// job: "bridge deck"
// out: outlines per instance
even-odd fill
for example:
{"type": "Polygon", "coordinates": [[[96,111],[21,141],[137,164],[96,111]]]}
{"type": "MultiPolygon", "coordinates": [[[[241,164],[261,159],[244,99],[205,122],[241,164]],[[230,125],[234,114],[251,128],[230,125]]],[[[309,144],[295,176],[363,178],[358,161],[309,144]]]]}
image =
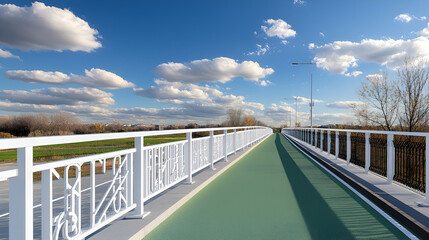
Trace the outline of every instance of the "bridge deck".
{"type": "Polygon", "coordinates": [[[145,239],[252,239],[343,239],[360,238],[383,239],[402,239],[407,238],[403,233],[350,190],[302,153],[280,134],[271,136],[210,184],[149,234],[145,239]]]}

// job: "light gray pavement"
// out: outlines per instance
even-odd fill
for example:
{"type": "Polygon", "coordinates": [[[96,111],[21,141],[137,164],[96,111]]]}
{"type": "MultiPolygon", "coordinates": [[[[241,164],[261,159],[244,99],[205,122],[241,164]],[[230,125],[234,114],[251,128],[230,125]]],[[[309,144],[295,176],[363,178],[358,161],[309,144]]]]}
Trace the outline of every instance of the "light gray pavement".
{"type": "Polygon", "coordinates": [[[17,164],[16,162],[11,162],[9,163],[1,163],[0,166],[0,170],[5,170],[9,169],[16,168],[17,164]]]}
{"type": "Polygon", "coordinates": [[[321,152],[320,148],[317,148],[307,143],[296,138],[291,137],[303,147],[311,151],[320,158],[353,179],[381,197],[428,228],[429,228],[429,207],[423,207],[417,206],[416,202],[424,202],[425,198],[422,193],[411,189],[399,183],[394,182],[390,184],[388,183],[386,178],[380,175],[370,172],[365,174],[365,169],[352,163],[348,164],[344,159],[336,159],[334,155],[329,154],[325,151],[321,152]]]}

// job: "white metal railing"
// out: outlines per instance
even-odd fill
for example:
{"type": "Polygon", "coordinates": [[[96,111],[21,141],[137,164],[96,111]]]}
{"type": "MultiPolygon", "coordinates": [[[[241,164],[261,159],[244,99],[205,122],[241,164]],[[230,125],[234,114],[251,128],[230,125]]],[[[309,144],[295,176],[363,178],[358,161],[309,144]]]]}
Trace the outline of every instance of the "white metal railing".
{"type": "Polygon", "coordinates": [[[415,159],[417,154],[411,152],[409,159],[408,156],[404,159],[408,164],[404,166],[400,166],[403,171],[408,171],[408,177],[418,170],[419,178],[426,186],[422,189],[425,193],[425,202],[417,203],[420,206],[429,206],[429,133],[421,132],[408,132],[386,131],[360,130],[333,129],[325,128],[288,128],[286,129],[282,129],[282,134],[290,136],[300,140],[305,144],[311,145],[320,148],[321,152],[326,151],[327,155],[334,154],[336,158],[339,158],[340,148],[340,144],[344,148],[342,152],[345,153],[343,157],[345,161],[349,164],[352,156],[352,139],[351,134],[362,134],[362,143],[364,150],[361,157],[365,161],[361,164],[367,174],[369,172],[372,165],[377,159],[371,159],[371,137],[375,135],[380,135],[386,137],[385,152],[383,153],[386,157],[386,176],[388,183],[393,182],[395,177],[395,168],[398,168],[398,161],[394,158],[397,154],[395,151],[395,137],[403,136],[424,138],[424,149],[419,151],[424,158],[419,166],[415,159]],[[345,145],[340,143],[340,133],[343,133],[343,140],[345,136],[345,145]],[[331,149],[331,144],[335,144],[335,149],[331,149]],[[327,135],[327,139],[323,139],[324,133],[327,135]],[[334,139],[330,136],[334,133],[335,135],[334,139]],[[324,147],[324,143],[326,143],[325,150],[324,147]]]}
{"type": "Polygon", "coordinates": [[[142,218],[147,214],[144,210],[144,203],[167,189],[184,181],[192,183],[192,175],[208,167],[214,170],[214,163],[221,160],[226,161],[229,155],[264,138],[272,133],[272,129],[264,127],[240,127],[236,128],[217,128],[135,132],[20,138],[0,139],[0,150],[9,149],[17,149],[17,168],[0,171],[0,182],[9,181],[9,239],[33,239],[37,234],[42,239],[82,239],[115,220],[127,214],[131,218],[142,218]],[[51,145],[117,139],[134,138],[134,148],[38,164],[33,164],[33,147],[51,145]],[[186,140],[149,146],[144,146],[144,136],[179,134],[186,134],[186,140]],[[42,174],[41,187],[41,203],[35,206],[33,173],[42,174]],[[33,233],[35,215],[32,209],[37,207],[41,207],[40,233],[33,233]],[[192,132],[209,132],[210,136],[192,139],[192,132]],[[63,205],[56,209],[53,204],[63,199],[63,205]],[[84,168],[89,170],[89,176],[82,176],[84,168]],[[96,174],[96,167],[101,167],[102,174],[96,174]],[[222,134],[214,134],[222,130],[222,134]],[[109,163],[111,170],[107,170],[109,163]]]}

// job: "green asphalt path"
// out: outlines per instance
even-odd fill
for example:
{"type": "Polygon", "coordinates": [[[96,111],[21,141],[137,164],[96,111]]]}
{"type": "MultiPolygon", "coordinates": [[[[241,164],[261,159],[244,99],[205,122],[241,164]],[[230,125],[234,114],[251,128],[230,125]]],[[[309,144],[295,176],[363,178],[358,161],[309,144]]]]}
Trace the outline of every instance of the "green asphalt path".
{"type": "Polygon", "coordinates": [[[229,169],[221,175],[196,195],[144,238],[151,240],[176,240],[243,239],[247,240],[286,239],[408,239],[405,235],[348,189],[305,156],[280,134],[273,134],[229,169]]]}

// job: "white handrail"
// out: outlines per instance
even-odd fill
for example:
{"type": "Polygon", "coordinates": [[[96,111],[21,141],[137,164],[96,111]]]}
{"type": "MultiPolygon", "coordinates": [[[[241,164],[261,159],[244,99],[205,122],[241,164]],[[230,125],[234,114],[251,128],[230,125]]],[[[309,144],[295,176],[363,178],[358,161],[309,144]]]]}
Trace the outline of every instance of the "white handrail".
{"type": "Polygon", "coordinates": [[[128,132],[114,133],[108,133],[73,135],[49,136],[36,137],[14,138],[4,138],[0,139],[0,150],[20,148],[30,146],[34,147],[39,146],[53,145],[73,143],[96,141],[107,140],[141,137],[164,135],[181,134],[187,133],[204,132],[227,130],[241,129],[245,130],[257,128],[266,128],[264,127],[257,126],[253,127],[238,127],[216,128],[207,128],[189,129],[171,130],[149,131],[128,132]]]}

